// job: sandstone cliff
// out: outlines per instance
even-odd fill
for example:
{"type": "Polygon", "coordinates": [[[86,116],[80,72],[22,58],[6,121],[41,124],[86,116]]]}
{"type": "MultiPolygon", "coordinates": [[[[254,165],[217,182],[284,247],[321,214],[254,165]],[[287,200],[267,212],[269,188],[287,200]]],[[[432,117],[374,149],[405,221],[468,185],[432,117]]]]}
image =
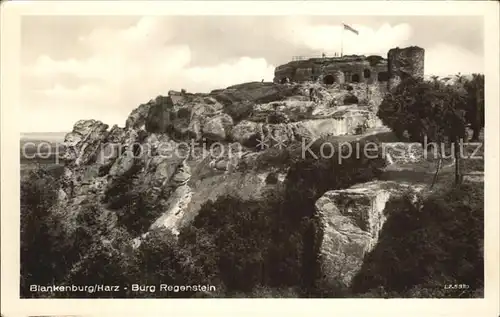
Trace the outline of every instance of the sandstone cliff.
{"type": "Polygon", "coordinates": [[[351,286],[351,282],[362,266],[365,255],[373,249],[379,239],[379,235],[388,216],[386,206],[391,199],[396,199],[406,194],[412,194],[416,198],[416,194],[423,187],[412,187],[407,184],[403,184],[390,181],[376,181],[367,183],[358,184],[347,189],[329,191],[316,201],[316,215],[319,226],[319,256],[320,274],[318,283],[343,289],[347,289],[351,286]]]}
{"type": "Polygon", "coordinates": [[[180,226],[194,217],[202,204],[206,201],[233,190],[244,197],[258,196],[267,185],[265,181],[268,174],[276,170],[271,166],[260,172],[252,172],[240,166],[254,166],[266,149],[281,148],[302,140],[313,140],[326,135],[354,134],[357,127],[365,123],[368,128],[380,125],[368,106],[357,105],[367,101],[368,96],[364,89],[335,86],[328,88],[315,84],[282,85],[270,83],[249,83],[213,91],[207,94],[194,94],[170,91],[167,96],[160,96],[134,109],[126,120],[124,127],[114,126],[110,128],[107,124],[96,120],[82,120],[75,123],[73,131],[67,134],[64,143],[66,149],[62,158],[65,163],[63,186],[60,193],[60,203],[68,210],[77,210],[88,202],[98,202],[110,209],[122,207],[115,204],[115,195],[122,195],[126,187],[146,194],[146,206],[165,210],[151,224],[151,228],[163,226],[176,232],[180,226]],[[350,98],[356,102],[344,102],[350,98]]]}

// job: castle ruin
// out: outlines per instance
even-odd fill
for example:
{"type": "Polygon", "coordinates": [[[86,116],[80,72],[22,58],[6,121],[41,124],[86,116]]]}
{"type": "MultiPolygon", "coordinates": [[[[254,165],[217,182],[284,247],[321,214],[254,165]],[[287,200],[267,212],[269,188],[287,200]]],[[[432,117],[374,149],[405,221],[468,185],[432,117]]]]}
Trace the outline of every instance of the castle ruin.
{"type": "Polygon", "coordinates": [[[300,82],[305,82],[309,81],[322,83],[326,85],[350,83],[360,83],[385,85],[389,89],[396,87],[403,79],[409,76],[417,78],[422,78],[424,74],[424,49],[416,46],[402,48],[394,48],[388,51],[387,58],[381,56],[375,55],[366,56],[362,55],[347,55],[340,57],[330,57],[312,58],[305,60],[300,60],[292,61],[286,64],[278,66],[275,71],[274,83],[300,82]]]}

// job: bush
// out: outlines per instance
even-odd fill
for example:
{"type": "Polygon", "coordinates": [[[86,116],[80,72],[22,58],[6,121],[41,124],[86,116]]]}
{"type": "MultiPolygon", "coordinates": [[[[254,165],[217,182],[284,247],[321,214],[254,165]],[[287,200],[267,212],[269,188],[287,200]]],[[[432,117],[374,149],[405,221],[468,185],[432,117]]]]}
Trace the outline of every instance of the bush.
{"type": "MultiPolygon", "coordinates": [[[[197,284],[206,285],[207,281],[202,276],[201,266],[194,266],[190,253],[180,248],[171,233],[162,230],[150,232],[139,248],[134,250],[131,243],[133,238],[145,231],[152,216],[144,214],[144,200],[140,193],[135,193],[132,188],[134,183],[127,175],[112,187],[108,195],[120,193],[126,196],[115,196],[114,207],[120,207],[116,213],[103,207],[96,201],[83,201],[78,209],[59,211],[56,203],[59,181],[42,170],[36,170],[27,175],[21,184],[21,297],[93,298],[116,297],[181,297],[200,296],[200,292],[168,293],[158,291],[154,293],[149,292],[137,293],[125,288],[133,283],[154,285],[160,281],[165,284],[178,285],[197,284]],[[30,291],[30,285],[42,285],[56,284],[65,285],[120,285],[120,292],[66,292],[38,293],[30,291]]],[[[204,247],[203,241],[195,240],[192,245],[204,247]]],[[[212,295],[201,293],[201,296],[212,295]]]]}
{"type": "Polygon", "coordinates": [[[115,211],[118,218],[118,224],[126,228],[129,233],[136,236],[146,232],[155,219],[160,216],[163,211],[155,202],[151,202],[146,192],[142,186],[138,186],[140,174],[141,166],[138,162],[125,174],[114,180],[108,187],[105,193],[104,201],[109,209],[115,211]]]}
{"type": "Polygon", "coordinates": [[[57,294],[57,297],[76,297],[85,298],[124,297],[127,293],[123,286],[138,282],[133,274],[134,259],[131,255],[131,247],[130,243],[132,238],[125,230],[117,226],[114,213],[103,208],[97,202],[92,202],[82,207],[76,219],[76,228],[73,234],[73,239],[79,243],[75,248],[79,255],[78,261],[75,261],[70,270],[63,281],[65,285],[88,285],[99,284],[120,286],[120,292],[101,291],[92,293],[83,292],[79,293],[69,292],[65,294],[57,294]]]}
{"type": "Polygon", "coordinates": [[[132,190],[132,191],[126,194],[122,199],[123,205],[120,209],[116,210],[119,225],[123,226],[131,234],[135,236],[147,232],[152,223],[164,212],[161,207],[149,202],[144,193],[140,192],[136,192],[132,190]]]}
{"type": "Polygon", "coordinates": [[[203,263],[206,274],[212,280],[216,275],[221,281],[229,293],[234,292],[251,292],[256,285],[293,284],[296,280],[298,263],[288,263],[277,260],[282,257],[284,251],[291,251],[290,247],[286,247],[289,236],[280,235],[279,227],[280,221],[276,218],[279,214],[278,202],[243,201],[236,197],[224,196],[213,202],[206,203],[201,209],[192,226],[181,232],[180,240],[186,249],[194,249],[198,263],[203,263]],[[206,241],[211,246],[206,250],[199,250],[198,246],[192,244],[194,235],[199,240],[206,241]],[[279,251],[277,245],[282,245],[279,251]]]}

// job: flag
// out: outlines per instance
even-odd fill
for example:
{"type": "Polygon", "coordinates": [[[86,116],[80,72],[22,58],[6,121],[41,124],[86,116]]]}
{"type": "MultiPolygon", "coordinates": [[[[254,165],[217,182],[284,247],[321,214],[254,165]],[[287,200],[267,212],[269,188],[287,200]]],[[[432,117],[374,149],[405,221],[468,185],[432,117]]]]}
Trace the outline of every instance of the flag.
{"type": "Polygon", "coordinates": [[[350,26],[345,24],[343,24],[345,30],[348,30],[356,34],[357,35],[359,35],[359,32],[350,26]]]}

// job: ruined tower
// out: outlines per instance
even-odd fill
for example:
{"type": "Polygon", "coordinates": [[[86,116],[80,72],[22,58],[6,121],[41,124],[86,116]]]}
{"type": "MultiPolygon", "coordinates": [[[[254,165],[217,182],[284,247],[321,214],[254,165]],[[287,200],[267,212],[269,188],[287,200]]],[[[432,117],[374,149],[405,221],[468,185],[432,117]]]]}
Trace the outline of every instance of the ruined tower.
{"type": "Polygon", "coordinates": [[[424,74],[424,59],[425,49],[415,46],[405,48],[396,48],[389,50],[387,59],[388,63],[389,78],[388,87],[391,90],[399,84],[404,79],[408,77],[423,78],[424,74]]]}

